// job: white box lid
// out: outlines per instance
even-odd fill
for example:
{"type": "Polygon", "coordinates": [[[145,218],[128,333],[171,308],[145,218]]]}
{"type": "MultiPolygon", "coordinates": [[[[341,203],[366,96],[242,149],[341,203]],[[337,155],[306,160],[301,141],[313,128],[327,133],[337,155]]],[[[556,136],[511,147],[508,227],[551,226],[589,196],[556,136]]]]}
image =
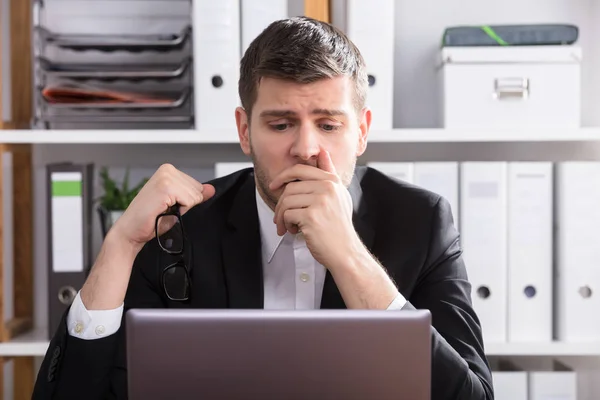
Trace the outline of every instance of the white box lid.
{"type": "Polygon", "coordinates": [[[582,51],[580,46],[564,45],[562,46],[488,46],[466,47],[445,47],[441,49],[441,64],[495,63],[580,63],[582,58],[582,51]]]}

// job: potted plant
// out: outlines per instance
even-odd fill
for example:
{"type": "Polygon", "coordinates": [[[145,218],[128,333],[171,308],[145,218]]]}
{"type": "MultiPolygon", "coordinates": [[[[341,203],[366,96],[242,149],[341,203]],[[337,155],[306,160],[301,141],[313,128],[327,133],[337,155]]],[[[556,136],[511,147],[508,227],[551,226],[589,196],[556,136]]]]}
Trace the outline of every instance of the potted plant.
{"type": "Polygon", "coordinates": [[[126,169],[125,175],[123,180],[120,184],[110,177],[107,167],[102,167],[99,174],[104,194],[98,198],[99,205],[98,210],[100,217],[104,236],[115,222],[123,213],[148,180],[148,178],[145,178],[135,186],[131,188],[129,186],[129,168],[126,169]]]}

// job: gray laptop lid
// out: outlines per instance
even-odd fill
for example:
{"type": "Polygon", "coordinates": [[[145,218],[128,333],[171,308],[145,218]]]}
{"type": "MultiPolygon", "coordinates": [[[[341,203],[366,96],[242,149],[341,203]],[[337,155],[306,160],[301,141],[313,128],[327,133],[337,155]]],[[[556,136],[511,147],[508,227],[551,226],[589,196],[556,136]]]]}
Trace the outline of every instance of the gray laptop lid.
{"type": "Polygon", "coordinates": [[[138,309],[127,311],[126,324],[129,399],[229,399],[312,399],[377,400],[400,399],[423,400],[430,398],[431,350],[431,317],[429,311],[312,310],[306,311],[223,310],[138,309]]]}

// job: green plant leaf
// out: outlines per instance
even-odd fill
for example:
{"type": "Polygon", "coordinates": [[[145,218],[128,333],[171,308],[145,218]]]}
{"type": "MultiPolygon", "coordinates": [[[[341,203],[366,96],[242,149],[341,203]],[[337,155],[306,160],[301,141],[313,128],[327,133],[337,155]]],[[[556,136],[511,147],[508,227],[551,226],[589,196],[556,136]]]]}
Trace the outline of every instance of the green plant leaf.
{"type": "Polygon", "coordinates": [[[125,210],[149,179],[145,178],[133,188],[129,190],[129,166],[127,169],[123,181],[120,186],[110,177],[107,167],[102,167],[99,174],[104,192],[104,194],[98,198],[102,207],[108,211],[115,210],[125,210]]]}

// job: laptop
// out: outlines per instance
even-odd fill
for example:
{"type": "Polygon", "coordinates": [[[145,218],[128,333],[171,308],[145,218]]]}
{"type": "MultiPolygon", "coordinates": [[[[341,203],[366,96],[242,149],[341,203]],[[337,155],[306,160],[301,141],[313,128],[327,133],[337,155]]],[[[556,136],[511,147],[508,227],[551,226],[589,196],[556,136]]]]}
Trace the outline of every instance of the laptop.
{"type": "Polygon", "coordinates": [[[126,313],[126,339],[129,399],[230,399],[294,399],[395,400],[399,399],[430,400],[431,370],[431,316],[428,310],[386,311],[352,310],[210,310],[188,309],[132,309],[126,313]]]}

